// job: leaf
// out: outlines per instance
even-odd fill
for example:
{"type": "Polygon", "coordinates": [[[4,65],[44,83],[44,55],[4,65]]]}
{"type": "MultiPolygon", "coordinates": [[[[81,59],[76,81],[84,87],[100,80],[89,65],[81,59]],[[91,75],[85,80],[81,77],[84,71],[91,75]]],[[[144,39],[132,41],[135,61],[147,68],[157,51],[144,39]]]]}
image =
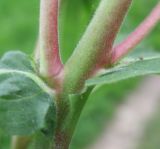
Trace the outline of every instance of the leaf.
{"type": "Polygon", "coordinates": [[[50,127],[55,127],[54,126],[55,116],[54,94],[55,93],[37,76],[33,73],[34,69],[31,64],[31,63],[26,55],[20,52],[10,52],[6,54],[0,61],[0,127],[6,134],[15,135],[28,135],[33,133],[39,130],[43,130],[43,132],[48,133],[48,129],[54,129],[50,127]],[[52,117],[47,115],[51,115],[52,113],[52,117]]]}
{"type": "Polygon", "coordinates": [[[7,69],[22,70],[20,71],[34,72],[34,67],[33,69],[32,63],[28,56],[22,52],[18,51],[12,51],[8,52],[1,58],[0,63],[0,69],[4,68],[7,69]]]}
{"type": "Polygon", "coordinates": [[[128,62],[124,62],[119,65],[114,67],[110,69],[108,69],[101,75],[90,79],[86,81],[86,86],[100,85],[107,84],[115,83],[116,82],[127,79],[139,76],[142,76],[152,74],[156,74],[160,73],[160,55],[156,55],[154,56],[145,58],[141,57],[133,61],[133,58],[132,60],[128,62]]]}

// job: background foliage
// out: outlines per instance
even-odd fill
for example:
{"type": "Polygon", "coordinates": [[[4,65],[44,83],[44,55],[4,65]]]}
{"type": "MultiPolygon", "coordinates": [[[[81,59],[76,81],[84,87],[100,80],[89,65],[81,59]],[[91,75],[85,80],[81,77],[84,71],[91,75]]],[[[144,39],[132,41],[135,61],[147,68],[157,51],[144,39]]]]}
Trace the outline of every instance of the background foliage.
{"type": "MultiPolygon", "coordinates": [[[[39,0],[26,1],[18,0],[1,0],[0,3],[0,55],[9,50],[21,50],[33,56],[32,52],[35,47],[36,39],[37,41],[38,32],[39,0]]],[[[80,121],[75,135],[72,144],[72,149],[82,149],[86,145],[92,142],[96,137],[103,129],[107,122],[111,119],[118,104],[123,101],[123,97],[134,88],[140,79],[139,78],[134,80],[129,80],[110,85],[103,86],[96,91],[90,98],[85,108],[80,121]]],[[[86,27],[89,22],[98,3],[98,0],[65,0],[62,5],[62,10],[60,14],[60,34],[61,54],[64,62],[68,59],[76,45],[79,39],[82,35],[86,27]]],[[[117,43],[137,26],[150,11],[156,3],[158,1],[156,0],[149,1],[143,0],[139,1],[134,1],[131,8],[128,16],[127,16],[117,40],[117,43]]],[[[160,30],[160,26],[157,26],[152,33],[137,49],[142,48],[147,50],[148,48],[157,50],[160,46],[159,37],[160,30]]],[[[9,137],[1,134],[0,137],[0,148],[8,149],[9,137]]]]}

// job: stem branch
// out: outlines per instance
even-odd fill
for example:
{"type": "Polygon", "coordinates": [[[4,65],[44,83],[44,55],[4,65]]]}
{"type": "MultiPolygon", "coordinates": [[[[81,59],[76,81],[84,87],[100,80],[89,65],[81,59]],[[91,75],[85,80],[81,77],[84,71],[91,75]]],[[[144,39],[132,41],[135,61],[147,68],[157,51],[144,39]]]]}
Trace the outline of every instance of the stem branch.
{"type": "Polygon", "coordinates": [[[40,49],[40,72],[42,75],[51,77],[52,76],[56,76],[61,70],[63,66],[61,62],[60,56],[59,53],[58,34],[58,4],[59,4],[58,0],[41,0],[41,4],[40,21],[40,35],[39,39],[40,49]]]}
{"type": "Polygon", "coordinates": [[[138,44],[145,38],[154,27],[160,19],[160,1],[155,8],[153,10],[149,16],[136,28],[134,32],[133,32],[121,43],[115,47],[114,47],[113,51],[112,64],[116,62],[120,59],[125,55],[138,44]]]}
{"type": "Polygon", "coordinates": [[[118,31],[123,21],[125,15],[130,5],[132,0],[101,0],[100,4],[94,16],[87,29],[79,43],[76,48],[74,52],[70,58],[67,62],[64,69],[64,87],[67,92],[74,93],[80,91],[83,86],[85,80],[98,70],[103,67],[110,62],[112,46],[118,31]]]}

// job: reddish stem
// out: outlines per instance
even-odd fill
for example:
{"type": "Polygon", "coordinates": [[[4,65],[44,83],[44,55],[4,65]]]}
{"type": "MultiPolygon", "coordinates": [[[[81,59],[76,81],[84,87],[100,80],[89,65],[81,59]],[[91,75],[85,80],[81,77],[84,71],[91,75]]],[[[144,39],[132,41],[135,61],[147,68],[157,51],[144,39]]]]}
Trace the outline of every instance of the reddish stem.
{"type": "Polygon", "coordinates": [[[125,55],[138,44],[145,38],[148,33],[149,35],[149,33],[157,23],[160,19],[160,2],[159,2],[156,7],[155,7],[151,13],[139,26],[140,27],[137,27],[135,31],[130,34],[124,41],[115,47],[114,47],[113,51],[112,64],[118,61],[119,60],[125,55]]]}
{"type": "Polygon", "coordinates": [[[58,0],[41,0],[41,8],[40,27],[40,49],[43,50],[42,55],[44,54],[45,59],[47,64],[47,69],[49,76],[55,76],[59,73],[63,66],[60,57],[59,52],[58,33],[58,0]]]}

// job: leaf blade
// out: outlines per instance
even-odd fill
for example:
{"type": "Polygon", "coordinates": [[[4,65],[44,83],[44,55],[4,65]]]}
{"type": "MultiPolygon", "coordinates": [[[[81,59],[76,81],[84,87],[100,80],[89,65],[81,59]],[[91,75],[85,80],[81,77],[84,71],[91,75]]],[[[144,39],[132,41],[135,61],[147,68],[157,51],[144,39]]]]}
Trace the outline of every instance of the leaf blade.
{"type": "Polygon", "coordinates": [[[154,57],[145,59],[141,59],[133,61],[127,64],[121,65],[114,68],[112,68],[108,70],[100,76],[90,79],[86,81],[86,86],[100,85],[114,83],[123,80],[135,77],[147,75],[151,74],[155,74],[160,73],[160,56],[155,55],[157,56],[154,57]]]}
{"type": "Polygon", "coordinates": [[[0,60],[0,127],[6,134],[13,135],[28,135],[32,134],[36,131],[41,130],[49,135],[50,134],[49,130],[53,130],[54,126],[56,113],[56,109],[54,101],[54,92],[44,83],[42,79],[37,76],[32,65],[28,56],[27,56],[21,52],[9,52],[3,56],[0,60]],[[52,117],[48,116],[52,114],[52,117]]]}
{"type": "MultiPolygon", "coordinates": [[[[1,75],[5,75],[6,81],[5,83],[11,84],[9,86],[4,89],[7,90],[8,88],[8,92],[5,94],[3,94],[3,90],[0,91],[0,126],[3,130],[9,134],[14,135],[26,135],[31,134],[37,130],[45,128],[45,120],[49,110],[52,105],[54,109],[53,97],[54,98],[53,96],[47,93],[38,85],[32,80],[24,75],[22,74],[18,74],[14,75],[12,74],[8,74],[0,74],[0,78],[3,78],[3,83],[5,78],[1,75]],[[15,90],[13,86],[14,85],[19,89],[15,90]]],[[[2,84],[0,79],[0,89],[2,84]]]]}
{"type": "Polygon", "coordinates": [[[0,68],[2,69],[6,68],[4,69],[11,69],[25,71],[30,72],[34,72],[33,64],[32,63],[29,57],[29,56],[24,53],[20,51],[10,51],[5,54],[3,56],[0,60],[0,68]]]}

